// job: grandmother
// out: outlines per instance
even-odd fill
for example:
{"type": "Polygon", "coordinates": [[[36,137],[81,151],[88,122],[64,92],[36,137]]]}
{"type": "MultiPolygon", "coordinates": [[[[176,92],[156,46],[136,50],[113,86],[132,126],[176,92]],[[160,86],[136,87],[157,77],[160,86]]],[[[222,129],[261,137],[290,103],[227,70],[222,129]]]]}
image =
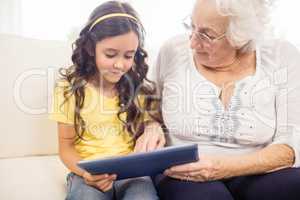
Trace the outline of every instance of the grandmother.
{"type": "MultiPolygon", "coordinates": [[[[299,164],[300,130],[300,54],[294,46],[287,42],[270,37],[269,12],[272,5],[267,0],[198,0],[195,5],[191,17],[185,22],[185,26],[190,30],[190,34],[176,37],[170,40],[161,48],[157,64],[157,77],[162,99],[162,112],[164,121],[169,131],[166,137],[168,145],[174,145],[198,143],[200,161],[172,167],[156,178],[156,183],[161,199],[180,200],[184,199],[193,200],[280,200],[300,200],[300,173],[299,164]]],[[[140,137],[137,148],[142,148],[146,151],[152,150],[161,138],[156,135],[140,137]]]]}

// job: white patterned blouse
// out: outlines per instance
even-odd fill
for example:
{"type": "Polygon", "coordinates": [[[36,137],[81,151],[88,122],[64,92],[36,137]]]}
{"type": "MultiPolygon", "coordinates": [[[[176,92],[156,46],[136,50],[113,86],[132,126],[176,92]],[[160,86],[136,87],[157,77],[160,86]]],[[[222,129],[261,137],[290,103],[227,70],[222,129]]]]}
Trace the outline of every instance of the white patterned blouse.
{"type": "Polygon", "coordinates": [[[163,118],[169,130],[167,139],[169,145],[177,145],[187,143],[198,143],[200,153],[213,154],[240,154],[255,151],[272,144],[287,144],[293,148],[296,156],[295,167],[299,166],[300,130],[300,55],[297,49],[288,42],[276,40],[266,42],[256,47],[256,71],[254,75],[245,78],[235,83],[235,91],[226,110],[219,98],[221,89],[205,78],[196,68],[193,60],[192,51],[189,47],[189,38],[183,35],[173,38],[166,42],[161,49],[157,61],[156,72],[159,89],[162,99],[163,118]]]}

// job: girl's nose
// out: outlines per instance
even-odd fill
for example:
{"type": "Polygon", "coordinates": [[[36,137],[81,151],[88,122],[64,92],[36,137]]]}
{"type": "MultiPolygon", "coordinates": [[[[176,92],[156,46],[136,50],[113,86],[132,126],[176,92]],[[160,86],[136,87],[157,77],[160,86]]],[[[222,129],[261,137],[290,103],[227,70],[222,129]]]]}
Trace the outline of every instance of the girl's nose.
{"type": "Polygon", "coordinates": [[[123,69],[124,63],[123,65],[122,61],[118,61],[114,64],[114,68],[121,70],[123,69]]]}

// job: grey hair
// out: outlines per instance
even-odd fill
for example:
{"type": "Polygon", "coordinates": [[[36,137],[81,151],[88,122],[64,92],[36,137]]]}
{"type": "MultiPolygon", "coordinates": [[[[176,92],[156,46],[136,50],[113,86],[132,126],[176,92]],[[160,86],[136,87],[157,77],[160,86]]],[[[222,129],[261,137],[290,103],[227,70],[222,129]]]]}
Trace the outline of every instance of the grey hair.
{"type": "Polygon", "coordinates": [[[252,51],[256,48],[254,47],[267,37],[272,35],[272,29],[270,17],[270,11],[274,4],[274,0],[215,0],[217,9],[220,15],[229,17],[229,24],[226,36],[232,46],[243,51],[252,51]]]}

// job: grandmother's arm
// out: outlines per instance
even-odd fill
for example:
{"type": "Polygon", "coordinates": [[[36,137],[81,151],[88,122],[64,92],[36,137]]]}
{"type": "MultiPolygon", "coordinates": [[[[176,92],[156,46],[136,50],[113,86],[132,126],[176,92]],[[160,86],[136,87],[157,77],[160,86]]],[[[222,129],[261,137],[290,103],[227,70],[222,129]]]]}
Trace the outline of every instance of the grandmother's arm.
{"type": "Polygon", "coordinates": [[[212,181],[217,180],[225,179],[234,177],[251,175],[262,174],[286,168],[292,167],[295,162],[295,157],[294,150],[290,146],[283,144],[275,144],[266,147],[260,150],[255,152],[242,155],[225,156],[213,155],[202,155],[199,161],[197,162],[180,165],[172,167],[164,172],[165,175],[178,179],[187,180],[198,182],[212,181]]]}
{"type": "Polygon", "coordinates": [[[226,178],[240,176],[259,174],[262,174],[282,169],[292,167],[295,162],[295,154],[293,149],[289,146],[285,144],[273,144],[275,145],[270,145],[256,152],[243,155],[236,156],[224,157],[220,163],[222,165],[231,171],[228,173],[228,177],[223,177],[226,178]]]}

